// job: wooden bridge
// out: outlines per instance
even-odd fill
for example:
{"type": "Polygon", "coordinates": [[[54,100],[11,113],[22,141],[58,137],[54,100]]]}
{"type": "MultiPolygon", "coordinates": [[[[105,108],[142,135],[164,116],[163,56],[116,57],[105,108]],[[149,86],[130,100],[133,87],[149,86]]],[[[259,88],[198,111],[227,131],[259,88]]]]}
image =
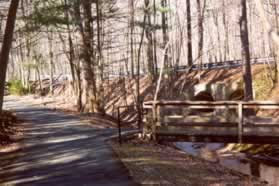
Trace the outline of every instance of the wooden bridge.
{"type": "Polygon", "coordinates": [[[279,144],[279,119],[272,116],[264,117],[262,113],[271,113],[273,110],[273,116],[279,110],[279,103],[272,102],[252,101],[254,102],[232,101],[220,101],[216,102],[194,101],[159,101],[155,102],[151,101],[143,103],[143,107],[146,113],[145,118],[144,133],[148,133],[158,141],[180,141],[203,142],[222,142],[227,143],[231,142],[236,143],[273,144],[279,144]]]}

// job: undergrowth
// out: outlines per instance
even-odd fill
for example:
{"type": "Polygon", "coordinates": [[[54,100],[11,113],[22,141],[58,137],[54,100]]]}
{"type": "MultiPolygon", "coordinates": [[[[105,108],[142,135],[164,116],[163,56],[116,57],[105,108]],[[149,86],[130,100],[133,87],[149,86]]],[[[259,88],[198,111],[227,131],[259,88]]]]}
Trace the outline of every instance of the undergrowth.
{"type": "Polygon", "coordinates": [[[8,90],[9,94],[14,95],[24,95],[28,93],[28,90],[25,88],[20,80],[11,80],[13,81],[9,81],[8,84],[8,90]]]}
{"type": "Polygon", "coordinates": [[[274,74],[268,75],[267,76],[267,72],[263,70],[262,71],[256,74],[253,80],[253,86],[255,93],[255,98],[258,100],[266,100],[270,99],[270,96],[274,88],[273,85],[273,81],[271,78],[271,77],[274,78],[275,74],[272,72],[274,74]]]}

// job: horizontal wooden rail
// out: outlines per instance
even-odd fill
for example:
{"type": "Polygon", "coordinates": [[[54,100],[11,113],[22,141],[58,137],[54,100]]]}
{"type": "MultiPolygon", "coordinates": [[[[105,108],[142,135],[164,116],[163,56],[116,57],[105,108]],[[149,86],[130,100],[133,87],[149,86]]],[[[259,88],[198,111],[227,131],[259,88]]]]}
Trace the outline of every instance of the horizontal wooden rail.
{"type": "Polygon", "coordinates": [[[152,101],[148,101],[143,103],[143,107],[146,108],[150,108],[154,106],[154,105],[159,106],[203,106],[207,108],[214,108],[220,106],[231,106],[235,108],[240,104],[241,104],[247,108],[259,107],[264,106],[264,107],[267,106],[269,107],[274,106],[274,108],[279,108],[279,102],[265,101],[247,101],[249,102],[241,101],[155,101],[157,102],[152,101]]]}
{"type": "MultiPolygon", "coordinates": [[[[170,108],[185,107],[191,109],[233,109],[237,110],[238,116],[237,126],[238,139],[239,143],[242,143],[243,139],[243,128],[244,119],[243,114],[245,109],[279,109],[279,102],[267,101],[212,101],[154,101],[148,101],[143,103],[143,108],[146,109],[152,109],[154,114],[156,115],[153,115],[156,125],[160,126],[160,123],[158,117],[161,108],[170,108]],[[159,121],[159,125],[157,124],[159,121]]],[[[269,132],[273,132],[272,131],[273,126],[269,128],[269,132]]],[[[163,126],[168,128],[168,125],[163,126]]],[[[261,126],[260,129],[263,129],[263,126],[261,126]]],[[[170,124],[173,126],[176,124],[170,124]]],[[[191,126],[194,127],[194,124],[191,126]]],[[[279,127],[279,123],[277,126],[279,127]]],[[[254,126],[250,126],[248,127],[252,127],[254,126]]],[[[195,123],[198,125],[200,124],[195,123]]],[[[255,126],[258,127],[260,126],[255,126]]]]}

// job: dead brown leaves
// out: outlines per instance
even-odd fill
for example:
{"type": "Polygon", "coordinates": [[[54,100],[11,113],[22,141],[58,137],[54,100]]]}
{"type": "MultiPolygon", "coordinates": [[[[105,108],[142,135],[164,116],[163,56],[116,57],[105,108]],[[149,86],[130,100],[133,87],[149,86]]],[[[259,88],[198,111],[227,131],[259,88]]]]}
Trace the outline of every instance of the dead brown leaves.
{"type": "Polygon", "coordinates": [[[13,112],[9,111],[3,111],[1,112],[0,113],[0,147],[3,146],[5,146],[14,142],[15,140],[15,136],[21,135],[22,131],[21,125],[20,124],[22,121],[18,119],[18,118],[13,112]]]}

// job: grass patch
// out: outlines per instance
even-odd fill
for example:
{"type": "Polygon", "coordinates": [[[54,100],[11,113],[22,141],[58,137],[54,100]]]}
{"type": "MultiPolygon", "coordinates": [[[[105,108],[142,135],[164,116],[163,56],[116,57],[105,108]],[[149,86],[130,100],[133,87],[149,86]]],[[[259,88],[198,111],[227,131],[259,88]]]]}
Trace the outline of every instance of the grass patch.
{"type": "Polygon", "coordinates": [[[20,80],[13,80],[9,82],[8,81],[7,87],[8,85],[8,90],[9,94],[14,95],[24,95],[28,93],[28,90],[25,88],[20,80]]]}

